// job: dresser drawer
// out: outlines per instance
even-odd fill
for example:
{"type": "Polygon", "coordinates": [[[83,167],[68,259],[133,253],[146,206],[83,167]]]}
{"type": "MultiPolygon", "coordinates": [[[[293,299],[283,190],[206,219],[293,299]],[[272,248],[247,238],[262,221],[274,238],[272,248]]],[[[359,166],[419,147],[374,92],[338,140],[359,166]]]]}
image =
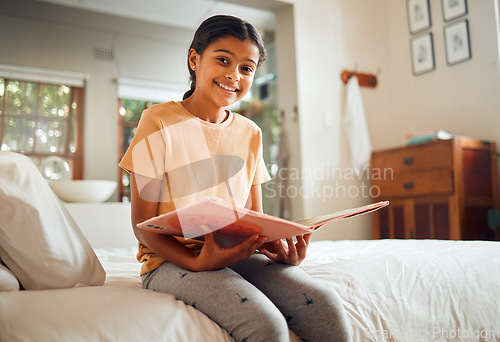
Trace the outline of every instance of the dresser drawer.
{"type": "Polygon", "coordinates": [[[440,140],[421,144],[374,151],[372,157],[370,176],[371,183],[370,194],[374,197],[374,201],[390,200],[390,206],[373,213],[373,238],[388,238],[474,240],[494,240],[495,235],[488,225],[487,214],[491,208],[500,208],[498,185],[498,160],[495,156],[497,152],[495,143],[466,137],[456,136],[450,140],[444,141],[440,140]]]}
{"type": "Polygon", "coordinates": [[[449,169],[438,170],[415,172],[409,173],[395,174],[393,178],[379,179],[372,179],[372,191],[375,196],[378,192],[380,194],[378,197],[385,199],[397,197],[409,197],[429,195],[436,195],[453,194],[453,172],[449,169]]]}
{"type": "Polygon", "coordinates": [[[447,168],[452,168],[452,156],[451,141],[440,141],[436,142],[423,144],[401,148],[381,151],[373,153],[371,167],[377,170],[391,170],[394,175],[401,173],[427,170],[431,170],[447,168]]]}

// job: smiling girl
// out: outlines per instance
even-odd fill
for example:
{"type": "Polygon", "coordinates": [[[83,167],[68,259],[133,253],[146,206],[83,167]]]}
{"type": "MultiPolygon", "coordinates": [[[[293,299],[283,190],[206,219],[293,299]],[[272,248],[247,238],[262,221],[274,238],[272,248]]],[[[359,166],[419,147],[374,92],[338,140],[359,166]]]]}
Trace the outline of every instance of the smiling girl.
{"type": "Polygon", "coordinates": [[[350,340],[350,332],[342,305],[336,293],[316,282],[297,266],[304,260],[310,236],[298,236],[296,244],[292,240],[264,243],[266,236],[254,235],[239,245],[229,248],[222,248],[216,243],[212,234],[206,234],[204,242],[145,231],[137,228],[137,224],[147,219],[176,209],[207,196],[219,197],[239,207],[245,207],[262,212],[261,184],[270,179],[263,161],[261,131],[253,121],[224,108],[244,98],[250,88],[257,69],[266,58],[266,52],[260,35],[252,25],[236,17],[219,15],[207,19],[198,27],[188,52],[188,65],[192,86],[181,102],[168,102],[152,106],[143,112],[135,137],[119,165],[131,174],[132,224],[139,243],[138,260],[143,263],[141,273],[144,288],[170,294],[201,311],[225,329],[238,341],[289,341],[289,327],[302,339],[310,341],[339,341],[350,340]]]}

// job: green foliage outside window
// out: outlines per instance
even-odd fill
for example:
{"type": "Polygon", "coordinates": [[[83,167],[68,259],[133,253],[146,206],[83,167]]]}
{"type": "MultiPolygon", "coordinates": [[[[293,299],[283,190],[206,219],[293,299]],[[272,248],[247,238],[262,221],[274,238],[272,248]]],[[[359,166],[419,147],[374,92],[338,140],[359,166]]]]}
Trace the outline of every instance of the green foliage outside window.
{"type": "Polygon", "coordinates": [[[20,152],[29,155],[38,165],[44,157],[51,155],[58,155],[70,161],[72,155],[76,150],[75,134],[72,114],[77,107],[77,103],[72,96],[72,88],[65,85],[58,85],[0,78],[0,150],[20,152]]]}
{"type": "MultiPolygon", "coordinates": [[[[119,101],[120,133],[122,137],[121,144],[121,151],[119,151],[119,157],[120,159],[127,150],[135,134],[138,123],[143,111],[150,106],[160,102],[154,102],[141,100],[121,99],[119,101]]],[[[120,194],[123,201],[130,200],[130,175],[121,169],[121,181],[120,194]]]]}

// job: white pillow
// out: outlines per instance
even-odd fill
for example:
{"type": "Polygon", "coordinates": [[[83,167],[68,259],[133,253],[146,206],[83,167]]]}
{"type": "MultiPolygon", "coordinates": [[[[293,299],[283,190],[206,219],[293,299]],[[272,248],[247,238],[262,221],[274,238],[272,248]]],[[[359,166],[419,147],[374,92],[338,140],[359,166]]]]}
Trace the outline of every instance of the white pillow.
{"type": "Polygon", "coordinates": [[[0,292],[3,291],[15,291],[20,289],[18,280],[17,279],[14,275],[8,268],[1,264],[0,265],[0,292]]]}
{"type": "Polygon", "coordinates": [[[53,192],[32,161],[26,156],[12,152],[2,151],[0,155],[0,258],[16,277],[26,290],[57,288],[69,288],[81,283],[88,285],[103,285],[105,278],[105,272],[90,245],[62,203],[53,192]]]}

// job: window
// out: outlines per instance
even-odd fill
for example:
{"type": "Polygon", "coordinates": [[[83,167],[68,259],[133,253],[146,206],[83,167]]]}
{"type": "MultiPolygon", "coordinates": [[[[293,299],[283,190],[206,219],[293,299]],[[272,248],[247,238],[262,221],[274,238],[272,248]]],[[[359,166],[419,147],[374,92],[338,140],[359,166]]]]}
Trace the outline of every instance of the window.
{"type": "MultiPolygon", "coordinates": [[[[125,99],[118,99],[119,117],[119,130],[118,139],[119,161],[121,159],[128,148],[135,134],[138,123],[143,111],[153,104],[160,103],[158,102],[154,102],[141,100],[125,99]]],[[[130,174],[119,167],[119,198],[125,202],[130,201],[130,174]]]]}
{"type": "MultiPolygon", "coordinates": [[[[120,77],[117,81],[118,109],[118,161],[122,158],[129,146],[135,133],[142,112],[151,105],[171,100],[177,101],[182,99],[184,92],[189,88],[185,85],[177,83],[140,79],[120,77]]],[[[118,167],[119,177],[119,198],[125,202],[130,201],[130,175],[125,171],[118,167]]]]}
{"type": "Polygon", "coordinates": [[[81,87],[24,80],[0,76],[0,149],[6,151],[15,151],[29,156],[38,166],[49,157],[57,156],[65,160],[69,165],[73,179],[83,179],[83,105],[84,89],[81,87]]]}

